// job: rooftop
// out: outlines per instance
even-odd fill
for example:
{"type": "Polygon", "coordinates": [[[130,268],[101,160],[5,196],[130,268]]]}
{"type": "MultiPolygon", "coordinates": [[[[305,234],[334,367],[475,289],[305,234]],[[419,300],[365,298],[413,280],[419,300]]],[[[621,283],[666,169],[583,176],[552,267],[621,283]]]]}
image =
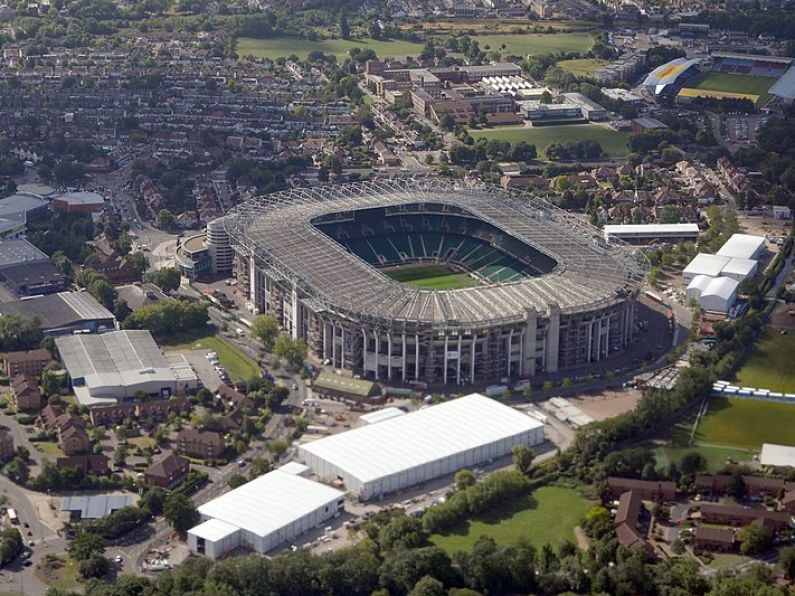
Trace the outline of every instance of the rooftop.
{"type": "Polygon", "coordinates": [[[795,446],[763,443],[760,458],[761,465],[786,467],[795,467],[795,446]]]}
{"type": "Polygon", "coordinates": [[[466,396],[374,424],[364,426],[302,445],[301,450],[312,454],[346,471],[363,482],[398,473],[426,463],[442,459],[453,453],[461,452],[544,426],[539,420],[477,393],[466,396]]]}
{"type": "Polygon", "coordinates": [[[49,261],[49,257],[44,253],[24,238],[16,238],[14,239],[4,239],[0,240],[0,268],[4,269],[16,265],[26,263],[28,264],[33,263],[49,261]]]}
{"type": "Polygon", "coordinates": [[[66,496],[61,498],[61,511],[80,511],[82,519],[98,519],[107,515],[112,512],[133,504],[135,499],[130,495],[99,494],[101,495],[81,496],[66,496]]]}
{"type": "Polygon", "coordinates": [[[115,319],[114,315],[106,309],[92,296],[87,292],[62,292],[28,299],[0,304],[0,316],[12,314],[17,314],[25,318],[38,318],[44,331],[67,328],[83,321],[107,321],[110,325],[115,319]]]}
{"type": "Polygon", "coordinates": [[[69,192],[52,197],[56,200],[62,201],[72,205],[89,205],[104,204],[105,200],[103,196],[97,193],[84,191],[80,191],[76,192],[69,192]]]}
{"type": "Polygon", "coordinates": [[[265,536],[289,525],[294,521],[328,504],[344,498],[344,493],[325,485],[294,474],[282,472],[277,469],[253,480],[197,508],[202,515],[222,522],[227,526],[213,525],[208,528],[202,528],[201,531],[219,531],[228,532],[229,527],[246,529],[260,536],[265,536]]]}
{"type": "Polygon", "coordinates": [[[731,236],[717,252],[716,255],[728,257],[750,259],[754,258],[759,250],[765,246],[765,237],[738,233],[731,236]]]}
{"type": "Polygon", "coordinates": [[[370,381],[337,375],[323,370],[312,383],[313,388],[324,389],[342,392],[361,397],[367,397],[371,394],[374,384],[370,381]]]}

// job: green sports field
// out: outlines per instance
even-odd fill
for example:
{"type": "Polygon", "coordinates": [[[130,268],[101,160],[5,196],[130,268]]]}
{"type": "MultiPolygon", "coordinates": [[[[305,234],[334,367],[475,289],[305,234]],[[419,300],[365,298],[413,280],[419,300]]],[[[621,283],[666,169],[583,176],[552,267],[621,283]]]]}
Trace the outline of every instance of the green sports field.
{"type": "Polygon", "coordinates": [[[756,103],[760,105],[766,102],[768,96],[767,92],[777,79],[773,77],[744,75],[709,71],[683,89],[680,95],[687,96],[697,96],[699,91],[708,92],[713,96],[719,98],[725,93],[725,97],[737,97],[748,96],[748,99],[755,99],[756,103]]]}
{"type": "Polygon", "coordinates": [[[786,393],[795,393],[795,361],[792,357],[795,353],[795,335],[782,335],[772,330],[768,330],[765,336],[757,342],[748,358],[735,375],[732,383],[739,386],[765,389],[786,393]]]}
{"type": "Polygon", "coordinates": [[[516,498],[495,510],[466,521],[451,528],[448,532],[431,536],[432,542],[449,553],[470,550],[480,536],[492,537],[499,545],[513,545],[522,537],[539,548],[548,543],[556,546],[565,539],[575,541],[574,528],[583,521],[592,504],[575,490],[561,487],[547,486],[541,487],[530,493],[516,498]]]}
{"type": "Polygon", "coordinates": [[[569,72],[575,76],[582,77],[591,77],[595,71],[601,67],[609,63],[608,61],[599,59],[574,59],[570,60],[562,60],[555,65],[569,72]]]}
{"type": "Polygon", "coordinates": [[[435,290],[451,290],[479,285],[477,281],[464,273],[450,273],[444,265],[436,264],[417,264],[382,270],[383,273],[395,281],[421,288],[435,290]]]}
{"type": "Polygon", "coordinates": [[[572,32],[568,33],[536,34],[477,35],[471,38],[477,41],[481,50],[499,51],[504,55],[508,54],[517,56],[550,54],[561,52],[586,52],[590,50],[593,44],[593,36],[586,32],[572,32]]]}
{"type": "Polygon", "coordinates": [[[761,400],[714,397],[709,400],[709,409],[707,415],[701,420],[696,431],[696,439],[701,443],[710,445],[731,446],[757,450],[761,448],[762,443],[776,443],[790,445],[795,443],[795,405],[761,400]]]}
{"type": "Polygon", "coordinates": [[[496,139],[515,143],[523,140],[531,144],[535,144],[541,157],[545,157],[544,151],[547,146],[554,142],[564,143],[570,141],[592,140],[600,143],[604,151],[610,156],[620,156],[628,153],[627,142],[628,134],[610,129],[604,126],[593,124],[568,125],[537,127],[519,125],[480,130],[470,130],[470,135],[474,138],[496,139]]]}
{"type": "Polygon", "coordinates": [[[424,44],[397,40],[378,41],[370,39],[354,40],[333,39],[313,41],[299,38],[282,38],[260,39],[242,37],[238,39],[236,49],[237,53],[242,56],[248,55],[273,60],[280,57],[286,57],[293,54],[303,60],[310,52],[317,51],[336,56],[340,60],[347,56],[350,50],[355,47],[362,50],[369,49],[374,50],[379,58],[386,58],[419,54],[424,44]]]}

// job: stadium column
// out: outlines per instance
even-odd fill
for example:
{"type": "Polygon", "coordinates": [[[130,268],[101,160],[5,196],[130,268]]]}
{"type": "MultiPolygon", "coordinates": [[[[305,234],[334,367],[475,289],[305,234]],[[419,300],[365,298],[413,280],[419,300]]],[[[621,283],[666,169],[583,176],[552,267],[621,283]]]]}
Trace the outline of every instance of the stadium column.
{"type": "Polygon", "coordinates": [[[406,352],[406,335],[405,330],[402,334],[402,380],[405,382],[407,378],[407,374],[406,367],[407,363],[406,352]]]}
{"type": "Polygon", "coordinates": [[[506,376],[511,377],[512,348],[512,343],[513,329],[510,329],[507,339],[506,356],[506,376]]]}
{"type": "Polygon", "coordinates": [[[419,379],[420,361],[420,347],[419,334],[415,334],[415,381],[419,379]]]}
{"type": "Polygon", "coordinates": [[[609,342],[610,336],[610,329],[611,319],[612,315],[608,314],[606,318],[606,322],[605,345],[605,357],[608,357],[610,352],[610,346],[609,342]]]}
{"type": "Polygon", "coordinates": [[[387,343],[388,341],[387,348],[387,380],[392,380],[392,342],[391,333],[387,331],[387,343]]]}
{"type": "Polygon", "coordinates": [[[336,326],[332,321],[331,325],[332,337],[332,366],[337,368],[337,351],[336,330],[336,326]]]}
{"type": "Polygon", "coordinates": [[[363,372],[366,377],[367,374],[367,337],[366,332],[364,328],[362,328],[362,366],[363,372]]]}
{"type": "Polygon", "coordinates": [[[550,373],[556,373],[558,369],[559,347],[560,325],[560,307],[556,304],[549,304],[547,314],[548,319],[546,345],[545,364],[545,372],[550,373]]]}
{"type": "Polygon", "coordinates": [[[587,362],[591,362],[592,352],[593,331],[594,321],[590,321],[588,324],[588,328],[587,351],[587,362]]]}
{"type": "Polygon", "coordinates": [[[463,337],[459,334],[458,343],[458,347],[457,370],[457,384],[461,385],[461,366],[462,344],[463,337]]]}
{"type": "Polygon", "coordinates": [[[378,380],[380,379],[379,373],[380,363],[380,344],[379,335],[377,330],[373,330],[373,332],[375,343],[375,379],[378,380]]]}
{"type": "Polygon", "coordinates": [[[445,333],[444,352],[443,377],[443,385],[447,385],[448,380],[447,367],[448,345],[449,337],[445,333]]]}
{"type": "Polygon", "coordinates": [[[527,310],[527,322],[522,341],[522,355],[520,369],[520,375],[524,375],[535,376],[536,341],[537,335],[537,311],[532,307],[527,310]]]}
{"type": "Polygon", "coordinates": [[[291,334],[293,339],[298,339],[299,335],[299,312],[298,301],[297,286],[293,283],[291,295],[291,311],[292,325],[291,334]]]}
{"type": "Polygon", "coordinates": [[[341,364],[341,368],[345,369],[345,328],[341,323],[340,328],[341,339],[340,344],[341,364]]]}
{"type": "Polygon", "coordinates": [[[470,383],[474,383],[475,379],[475,370],[476,352],[477,334],[473,334],[471,349],[470,362],[470,383]]]}

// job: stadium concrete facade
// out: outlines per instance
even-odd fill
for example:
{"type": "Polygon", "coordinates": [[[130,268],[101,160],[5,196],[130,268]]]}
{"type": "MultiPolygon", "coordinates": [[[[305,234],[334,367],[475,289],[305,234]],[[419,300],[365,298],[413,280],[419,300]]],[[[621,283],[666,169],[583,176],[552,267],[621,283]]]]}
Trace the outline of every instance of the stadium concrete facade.
{"type": "Polygon", "coordinates": [[[634,330],[634,302],[649,265],[644,256],[619,241],[606,242],[599,230],[533,196],[492,187],[469,187],[461,183],[428,178],[291,190],[242,203],[223,219],[235,256],[235,268],[240,288],[261,313],[272,313],[293,337],[305,339],[311,353],[319,359],[374,380],[468,385],[505,377],[528,377],[572,368],[600,360],[628,346],[634,330]],[[427,289],[400,283],[386,276],[384,270],[419,263],[434,263],[470,277],[475,286],[452,290],[427,289]]]}

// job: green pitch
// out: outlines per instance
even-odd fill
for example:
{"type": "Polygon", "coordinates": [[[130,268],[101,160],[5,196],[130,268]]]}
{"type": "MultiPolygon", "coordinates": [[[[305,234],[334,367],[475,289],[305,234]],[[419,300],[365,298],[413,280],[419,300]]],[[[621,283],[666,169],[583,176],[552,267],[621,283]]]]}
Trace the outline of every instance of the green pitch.
{"type": "Polygon", "coordinates": [[[604,126],[593,124],[577,124],[556,126],[536,127],[520,125],[468,131],[475,140],[482,138],[489,140],[494,139],[515,143],[523,141],[536,145],[539,155],[545,159],[544,151],[548,145],[554,142],[564,143],[570,141],[592,140],[599,143],[607,155],[612,156],[625,155],[628,151],[627,143],[628,133],[616,131],[604,126]]]}
{"type": "Polygon", "coordinates": [[[695,437],[701,444],[742,447],[760,450],[762,443],[775,443],[789,445],[795,444],[795,405],[761,400],[714,397],[709,400],[709,409],[707,415],[700,421],[695,437]]]}
{"type": "Polygon", "coordinates": [[[520,496],[492,510],[456,525],[443,534],[433,534],[430,541],[450,554],[459,551],[471,550],[478,538],[484,536],[492,538],[499,545],[510,546],[522,539],[528,540],[539,549],[546,543],[556,546],[566,539],[575,541],[574,528],[583,521],[587,512],[593,504],[573,489],[553,486],[543,486],[528,494],[520,496]]]}
{"type": "Polygon", "coordinates": [[[385,275],[394,280],[408,285],[431,290],[451,290],[479,285],[478,281],[463,273],[450,273],[444,265],[436,264],[417,264],[382,270],[385,275]]]}
{"type": "MultiPolygon", "coordinates": [[[[739,386],[766,389],[773,391],[787,393],[795,393],[795,366],[793,366],[793,354],[795,354],[795,335],[782,335],[769,329],[764,338],[757,342],[748,358],[736,374],[732,383],[739,386]]],[[[793,435],[795,441],[795,431],[793,435]]]]}
{"type": "Polygon", "coordinates": [[[717,72],[711,72],[707,73],[693,84],[686,86],[698,89],[722,92],[747,94],[763,96],[776,81],[775,77],[754,76],[717,72]]]}

